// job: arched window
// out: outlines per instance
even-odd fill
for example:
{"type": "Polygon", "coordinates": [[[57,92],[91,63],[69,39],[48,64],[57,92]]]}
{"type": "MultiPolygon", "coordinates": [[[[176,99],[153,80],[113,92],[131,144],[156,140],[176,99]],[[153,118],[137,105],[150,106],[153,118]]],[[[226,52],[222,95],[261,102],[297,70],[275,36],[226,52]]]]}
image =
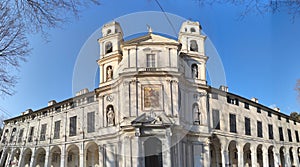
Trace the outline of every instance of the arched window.
{"type": "Polygon", "coordinates": [[[196,41],[195,40],[191,40],[190,43],[190,51],[193,51],[198,52],[198,45],[196,41]]]}
{"type": "Polygon", "coordinates": [[[187,32],[187,28],[183,29],[186,31],[184,32],[187,32]]]}
{"type": "Polygon", "coordinates": [[[105,45],[105,51],[106,55],[107,53],[111,53],[113,51],[113,47],[111,42],[107,42],[105,45]]]}
{"type": "Polygon", "coordinates": [[[200,124],[201,122],[201,114],[199,109],[199,105],[196,103],[194,103],[193,106],[193,116],[194,124],[200,124]]]}
{"type": "Polygon", "coordinates": [[[16,131],[16,127],[15,129],[14,127],[11,134],[10,143],[13,142],[15,135],[16,131]]]}
{"type": "Polygon", "coordinates": [[[107,31],[107,35],[111,33],[111,29],[108,29],[107,31]]]}
{"type": "Polygon", "coordinates": [[[114,107],[112,105],[108,105],[106,109],[107,124],[107,126],[114,126],[115,124],[115,116],[114,107]]]}
{"type": "Polygon", "coordinates": [[[9,131],[7,128],[5,131],[4,137],[3,135],[2,143],[5,143],[6,142],[9,131]]]}
{"type": "Polygon", "coordinates": [[[106,79],[107,81],[112,79],[113,77],[113,71],[112,66],[107,66],[106,71],[106,79]]]}
{"type": "Polygon", "coordinates": [[[195,28],[192,27],[190,30],[192,32],[196,32],[195,28]]]}
{"type": "Polygon", "coordinates": [[[197,79],[198,77],[198,68],[197,64],[192,64],[191,67],[192,77],[193,79],[197,79]]]}

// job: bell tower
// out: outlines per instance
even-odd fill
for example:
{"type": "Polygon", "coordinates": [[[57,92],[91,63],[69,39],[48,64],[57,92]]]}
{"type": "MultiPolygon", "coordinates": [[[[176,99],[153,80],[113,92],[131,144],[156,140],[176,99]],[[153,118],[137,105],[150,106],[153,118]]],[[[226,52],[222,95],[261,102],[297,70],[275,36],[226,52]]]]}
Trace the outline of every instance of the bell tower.
{"type": "Polygon", "coordinates": [[[98,42],[100,46],[100,60],[99,58],[98,63],[100,70],[100,84],[106,82],[110,81],[114,79],[114,71],[117,67],[122,58],[121,48],[121,44],[123,40],[123,33],[119,23],[114,21],[104,25],[102,28],[102,38],[98,39],[98,42]]]}
{"type": "Polygon", "coordinates": [[[206,84],[206,62],[208,58],[205,54],[205,45],[204,47],[206,36],[201,34],[201,29],[202,31],[201,25],[197,22],[189,21],[185,21],[181,26],[178,39],[182,46],[180,52],[186,61],[190,69],[188,74],[186,74],[186,77],[197,82],[199,82],[203,84],[206,84]]]}

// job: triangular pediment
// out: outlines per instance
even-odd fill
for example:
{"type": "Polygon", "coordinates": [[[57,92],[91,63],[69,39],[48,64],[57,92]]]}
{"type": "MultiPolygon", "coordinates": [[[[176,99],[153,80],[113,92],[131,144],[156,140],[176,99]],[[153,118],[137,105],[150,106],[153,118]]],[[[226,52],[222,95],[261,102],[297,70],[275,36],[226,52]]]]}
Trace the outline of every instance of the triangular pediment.
{"type": "Polygon", "coordinates": [[[126,41],[123,43],[124,45],[139,44],[143,44],[160,43],[168,43],[179,44],[179,42],[173,39],[168,38],[163,36],[151,33],[148,33],[147,35],[132,39],[128,41],[126,41]]]}

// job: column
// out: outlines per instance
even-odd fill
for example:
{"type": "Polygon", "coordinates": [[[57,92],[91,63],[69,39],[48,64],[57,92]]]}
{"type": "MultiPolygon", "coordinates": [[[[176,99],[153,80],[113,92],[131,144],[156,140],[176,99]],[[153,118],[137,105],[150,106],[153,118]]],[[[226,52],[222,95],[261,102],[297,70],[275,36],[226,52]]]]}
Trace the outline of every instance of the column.
{"type": "Polygon", "coordinates": [[[99,144],[98,148],[99,152],[99,166],[104,166],[104,149],[101,144],[100,146],[99,144]]]}
{"type": "Polygon", "coordinates": [[[131,150],[131,146],[130,141],[128,136],[125,136],[122,143],[122,150],[123,164],[122,164],[124,167],[131,166],[130,163],[131,153],[130,148],[131,150]]]}
{"type": "Polygon", "coordinates": [[[251,163],[252,167],[257,167],[257,156],[256,152],[257,154],[256,146],[253,146],[249,149],[251,149],[251,163]]]}
{"type": "Polygon", "coordinates": [[[142,145],[141,143],[141,146],[139,146],[140,143],[138,137],[133,137],[132,140],[132,162],[134,165],[135,163],[137,167],[138,166],[141,164],[139,164],[140,150],[139,152],[140,148],[139,147],[143,146],[142,145]]]}
{"type": "Polygon", "coordinates": [[[35,155],[36,157],[35,153],[36,149],[34,148],[33,147],[32,152],[30,163],[30,167],[34,167],[35,161],[35,155]]]}
{"type": "Polygon", "coordinates": [[[81,143],[80,150],[79,149],[80,158],[80,162],[79,167],[84,167],[84,159],[85,161],[84,156],[84,143],[81,143]]]}
{"type": "Polygon", "coordinates": [[[164,167],[171,167],[172,163],[171,162],[171,137],[172,133],[170,128],[167,128],[166,133],[166,137],[165,144],[161,147],[166,147],[162,150],[166,150],[162,153],[164,154],[165,160],[163,160],[164,167]]]}
{"type": "Polygon", "coordinates": [[[292,150],[295,150],[293,151],[294,163],[293,165],[298,166],[300,166],[299,159],[298,158],[297,149],[296,148],[292,150]]]}
{"type": "Polygon", "coordinates": [[[276,148],[275,150],[275,146],[273,149],[274,163],[275,166],[279,166],[281,163],[280,157],[280,153],[276,148]]]}
{"type": "Polygon", "coordinates": [[[222,167],[226,167],[230,164],[227,163],[229,163],[229,159],[228,150],[222,147],[221,149],[222,163],[222,167]]]}
{"type": "Polygon", "coordinates": [[[64,144],[61,148],[61,156],[60,161],[61,159],[60,165],[61,167],[65,167],[66,166],[65,161],[66,151],[66,147],[64,144]]]}
{"type": "Polygon", "coordinates": [[[210,153],[210,144],[208,140],[207,143],[204,144],[204,151],[203,149],[204,155],[203,153],[204,157],[204,162],[203,166],[206,167],[210,167],[211,162],[210,153]]]}
{"type": "Polygon", "coordinates": [[[201,167],[203,166],[202,157],[202,155],[201,157],[203,151],[202,149],[202,145],[198,144],[191,145],[193,146],[193,157],[194,167],[201,167]]]}
{"type": "MultiPolygon", "coordinates": [[[[50,148],[51,147],[47,147],[45,151],[46,151],[45,160],[45,162],[44,167],[48,167],[50,165],[48,164],[49,162],[50,148]]],[[[51,162],[51,161],[50,160],[50,162],[51,162]]]]}
{"type": "Polygon", "coordinates": [[[5,164],[5,166],[9,166],[10,165],[11,157],[12,159],[13,149],[11,149],[11,150],[8,154],[5,164]]]}
{"type": "Polygon", "coordinates": [[[263,167],[269,167],[269,163],[268,150],[268,149],[264,147],[262,148],[263,160],[263,167]]]}
{"type": "Polygon", "coordinates": [[[244,154],[243,150],[243,146],[241,145],[237,145],[238,155],[238,165],[239,167],[243,167],[244,165],[244,158],[243,154],[244,154]]]}
{"type": "Polygon", "coordinates": [[[18,162],[18,167],[22,167],[21,164],[23,160],[23,156],[24,148],[21,148],[20,153],[19,159],[18,162]]]}
{"type": "Polygon", "coordinates": [[[289,151],[288,149],[284,149],[285,165],[285,166],[290,167],[291,165],[291,161],[289,151]]]}
{"type": "Polygon", "coordinates": [[[0,162],[0,166],[2,166],[3,165],[6,153],[6,148],[4,148],[1,156],[0,162]]]}

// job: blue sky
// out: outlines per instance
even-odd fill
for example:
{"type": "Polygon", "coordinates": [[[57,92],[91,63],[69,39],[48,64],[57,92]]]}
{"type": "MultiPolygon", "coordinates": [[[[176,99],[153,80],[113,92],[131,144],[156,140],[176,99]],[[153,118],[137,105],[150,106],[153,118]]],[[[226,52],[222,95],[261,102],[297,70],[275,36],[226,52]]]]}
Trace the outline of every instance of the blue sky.
{"type": "MultiPolygon", "coordinates": [[[[259,15],[252,12],[242,19],[239,17],[242,11],[240,7],[227,5],[200,6],[193,0],[165,0],[160,2],[166,12],[172,13],[185,18],[200,22],[206,35],[208,35],[216,48],[222,60],[226,75],[227,84],[230,91],[247,98],[257,97],[261,103],[267,106],[276,106],[282,109],[281,111],[288,114],[293,111],[300,111],[300,105],[297,101],[297,94],[294,89],[296,81],[300,76],[299,61],[300,63],[300,41],[300,16],[293,22],[290,16],[283,12],[272,15],[271,14],[259,15]]],[[[100,6],[93,6],[88,9],[83,10],[79,19],[74,19],[71,23],[64,25],[62,29],[55,29],[49,30],[49,38],[50,42],[46,42],[42,39],[40,34],[30,35],[30,42],[33,49],[26,63],[23,63],[18,75],[20,79],[15,89],[17,92],[14,96],[8,97],[0,101],[0,109],[8,112],[10,116],[16,116],[30,107],[34,110],[47,106],[47,102],[52,99],[59,101],[69,98],[73,96],[72,87],[72,82],[73,72],[77,57],[81,48],[90,35],[106,23],[121,16],[135,12],[150,11],[160,11],[160,9],[154,0],[125,0],[121,1],[113,0],[102,0],[100,6]]]]}

